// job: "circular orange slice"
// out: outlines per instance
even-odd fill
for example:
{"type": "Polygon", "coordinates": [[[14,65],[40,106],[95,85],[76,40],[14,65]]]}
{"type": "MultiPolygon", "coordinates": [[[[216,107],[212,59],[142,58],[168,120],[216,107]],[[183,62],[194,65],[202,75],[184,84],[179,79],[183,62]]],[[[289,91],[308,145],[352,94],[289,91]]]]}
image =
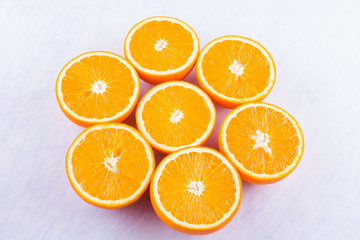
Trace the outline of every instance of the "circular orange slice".
{"type": "Polygon", "coordinates": [[[136,24],[130,31],[126,37],[124,49],[126,58],[132,63],[137,70],[141,78],[145,81],[152,84],[157,84],[165,81],[174,80],[181,80],[187,76],[194,66],[200,47],[199,39],[193,29],[185,23],[175,18],[162,16],[148,18],[136,24]]]}
{"type": "Polygon", "coordinates": [[[56,86],[56,94],[58,102],[62,110],[67,117],[78,125],[85,127],[98,123],[111,122],[115,121],[120,122],[126,119],[135,107],[140,91],[140,81],[135,69],[123,58],[113,53],[101,51],[90,52],[85,53],[73,59],[64,66],[58,76],[56,86]]]}
{"type": "Polygon", "coordinates": [[[150,89],[140,101],[136,111],[136,120],[138,128],[155,149],[163,153],[170,153],[189,146],[198,146],[204,143],[211,134],[215,126],[216,114],[215,108],[211,100],[204,91],[192,84],[181,81],[172,81],[160,84],[150,89]]]}
{"type": "Polygon", "coordinates": [[[73,142],[68,151],[66,158],[66,169],[68,177],[72,187],[81,198],[87,202],[96,206],[106,208],[118,208],[126,206],[136,201],[143,194],[150,182],[155,166],[154,156],[151,147],[139,132],[133,128],[124,124],[118,123],[104,123],[91,126],[83,131],[73,142]]]}
{"type": "Polygon", "coordinates": [[[276,71],[274,62],[269,52],[256,41],[246,38],[238,36],[225,36],[216,39],[207,44],[201,52],[197,61],[196,68],[198,82],[201,88],[205,90],[216,103],[224,107],[233,108],[238,106],[244,103],[258,101],[262,100],[271,90],[275,82],[276,71]]]}
{"type": "Polygon", "coordinates": [[[151,202],[156,213],[167,225],[179,231],[190,234],[207,234],[218,230],[225,226],[232,218],[235,214],[240,206],[242,191],[242,187],[241,180],[237,171],[225,157],[213,149],[201,147],[190,147],[171,154],[162,160],[154,174],[150,189],[151,202]]]}
{"type": "Polygon", "coordinates": [[[296,120],[288,113],[284,110],[276,106],[265,103],[247,103],[235,109],[226,116],[220,128],[219,139],[219,145],[220,149],[237,167],[240,172],[241,178],[248,182],[261,184],[272,183],[281,180],[293,171],[298,164],[303,154],[304,146],[303,134],[296,120]]]}

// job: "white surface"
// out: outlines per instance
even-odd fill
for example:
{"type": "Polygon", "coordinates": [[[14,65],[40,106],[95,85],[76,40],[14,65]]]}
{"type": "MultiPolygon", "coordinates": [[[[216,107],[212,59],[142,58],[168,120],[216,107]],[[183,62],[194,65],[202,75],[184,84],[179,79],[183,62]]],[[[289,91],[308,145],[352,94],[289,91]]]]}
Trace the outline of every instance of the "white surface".
{"type": "MultiPolygon", "coordinates": [[[[106,4],[101,1],[48,1],[4,1],[0,2],[0,140],[1,165],[0,170],[0,239],[247,239],[357,239],[360,222],[360,192],[359,181],[360,157],[360,110],[358,96],[360,85],[360,43],[359,18],[360,6],[358,1],[264,1],[145,1],[110,2],[106,4]],[[277,79],[274,88],[265,101],[281,106],[292,114],[302,127],[305,137],[305,152],[297,169],[287,178],[273,185],[261,186],[244,183],[242,204],[234,219],[223,229],[211,235],[200,237],[181,234],[165,225],[156,215],[151,206],[148,192],[135,204],[119,210],[109,210],[99,209],[86,203],[77,196],[70,186],[65,173],[65,154],[72,141],[83,129],[70,122],[61,112],[56,101],[54,88],[57,75],[68,60],[84,52],[94,50],[107,50],[123,55],[123,44],[126,34],[134,24],[143,19],[155,15],[166,15],[176,17],[188,23],[198,34],[202,47],[211,40],[222,35],[234,34],[253,38],[265,46],[273,56],[277,67],[277,79]]],[[[217,135],[219,126],[224,116],[229,111],[217,106],[218,119],[214,133],[206,145],[217,148],[217,135]]],[[[186,81],[197,82],[193,71],[186,81]]],[[[150,86],[142,82],[142,96],[150,86]]],[[[134,114],[125,122],[134,125],[134,114]]],[[[157,161],[163,157],[157,153],[157,161]]]]}

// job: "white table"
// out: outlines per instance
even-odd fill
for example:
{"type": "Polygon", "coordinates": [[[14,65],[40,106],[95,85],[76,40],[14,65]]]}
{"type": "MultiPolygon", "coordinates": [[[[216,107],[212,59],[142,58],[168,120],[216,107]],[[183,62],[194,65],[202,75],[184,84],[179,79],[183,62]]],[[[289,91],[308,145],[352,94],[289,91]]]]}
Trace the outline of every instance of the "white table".
{"type": "MultiPolygon", "coordinates": [[[[176,1],[111,1],[105,4],[100,1],[10,1],[2,0],[0,4],[0,154],[0,239],[247,239],[357,239],[360,225],[360,189],[359,185],[360,155],[360,109],[359,104],[360,72],[360,5],[358,1],[267,1],[176,1]],[[284,180],[276,184],[263,186],[244,183],[243,199],[239,211],[231,222],[223,229],[211,235],[194,237],[179,233],[165,225],[157,216],[151,206],[148,192],[135,204],[119,210],[103,210],[87,204],[77,196],[70,186],[65,173],[64,160],[67,149],[73,140],[83,129],[69,121],[61,112],[55,97],[55,81],[60,70],[67,61],[84,52],[94,50],[107,50],[123,55],[123,44],[126,34],[133,25],[144,18],[156,15],[167,15],[182,19],[194,28],[200,38],[202,47],[216,37],[232,34],[253,38],[265,46],[276,60],[277,78],[275,86],[265,101],[275,104],[289,111],[298,121],[303,130],[305,138],[305,152],[297,169],[284,180]]],[[[206,145],[217,148],[217,135],[220,123],[229,110],[217,107],[218,117],[215,131],[206,145]]],[[[185,80],[196,83],[194,70],[185,80]]],[[[142,82],[142,96],[151,86],[142,82]]],[[[125,122],[134,126],[134,114],[125,122]]],[[[157,154],[158,163],[163,156],[157,154]]]]}

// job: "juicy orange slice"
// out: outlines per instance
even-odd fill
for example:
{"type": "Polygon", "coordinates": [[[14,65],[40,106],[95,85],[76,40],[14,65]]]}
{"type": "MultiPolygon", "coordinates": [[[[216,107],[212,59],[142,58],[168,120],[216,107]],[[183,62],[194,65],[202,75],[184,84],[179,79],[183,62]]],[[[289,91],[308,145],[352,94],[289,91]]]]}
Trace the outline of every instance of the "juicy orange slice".
{"type": "Polygon", "coordinates": [[[141,100],[136,111],[136,120],[138,128],[154,148],[159,151],[165,153],[170,153],[189,146],[197,146],[203,144],[211,134],[214,128],[216,116],[215,108],[210,98],[201,89],[194,85],[186,82],[178,81],[172,81],[160,84],[151,89],[147,93],[141,100]]]}
{"type": "Polygon", "coordinates": [[[267,50],[254,40],[238,36],[226,36],[214,40],[207,44],[201,52],[197,61],[196,71],[199,84],[210,96],[216,103],[224,107],[233,108],[241,104],[249,102],[259,101],[265,97],[270,91],[274,85],[276,72],[274,62],[267,50]]]}
{"type": "Polygon", "coordinates": [[[58,102],[62,110],[69,119],[81,126],[89,126],[93,124],[107,122],[116,121],[120,122],[126,119],[134,108],[138,99],[140,91],[140,83],[139,78],[134,68],[123,58],[113,53],[100,51],[84,53],[68,62],[59,74],[56,85],[56,93],[58,102]]]}
{"type": "Polygon", "coordinates": [[[91,126],[82,132],[73,142],[68,151],[66,158],[66,168],[69,180],[73,188],[80,197],[87,202],[96,206],[106,208],[118,208],[126,206],[137,200],[143,193],[150,182],[155,166],[154,156],[151,147],[138,131],[133,128],[121,123],[105,123],[91,126]]]}
{"type": "Polygon", "coordinates": [[[242,190],[241,181],[238,172],[226,158],[218,152],[210,148],[198,147],[190,147],[169,155],[159,164],[151,182],[150,193],[152,204],[158,216],[167,224],[171,227],[179,231],[192,234],[207,234],[218,230],[223,227],[230,221],[237,211],[240,205],[242,190]]]}
{"type": "Polygon", "coordinates": [[[193,29],[185,23],[177,19],[170,17],[152,17],[144,20],[135,25],[130,31],[127,36],[125,42],[124,50],[126,58],[132,63],[139,73],[141,78],[151,84],[156,84],[170,80],[180,80],[186,77],[188,73],[192,70],[199,52],[200,46],[199,40],[193,29]]]}
{"type": "Polygon", "coordinates": [[[249,103],[241,106],[235,109],[226,116],[220,128],[219,139],[220,150],[236,165],[239,170],[242,179],[249,182],[262,184],[275,182],[280,180],[285,177],[293,171],[299,162],[303,154],[304,146],[303,134],[296,120],[288,113],[282,109],[273,105],[265,103],[249,103]]]}

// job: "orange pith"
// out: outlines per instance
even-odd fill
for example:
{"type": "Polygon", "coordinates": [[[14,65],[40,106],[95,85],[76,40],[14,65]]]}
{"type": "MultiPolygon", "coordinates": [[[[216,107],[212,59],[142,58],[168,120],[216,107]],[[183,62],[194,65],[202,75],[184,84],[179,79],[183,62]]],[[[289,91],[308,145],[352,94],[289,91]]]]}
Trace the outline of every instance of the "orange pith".
{"type": "Polygon", "coordinates": [[[59,75],[56,87],[57,97],[61,108],[70,119],[82,126],[88,126],[95,123],[124,120],[135,106],[139,93],[139,79],[134,68],[121,57],[115,54],[106,52],[99,51],[86,53],[75,58],[68,63],[62,70],[59,75]]]}
{"type": "Polygon", "coordinates": [[[177,19],[169,17],[151,17],[140,22],[131,29],[125,40],[125,56],[134,66],[138,71],[141,78],[150,83],[155,84],[170,80],[181,80],[190,72],[194,65],[199,51],[199,41],[195,32],[185,23],[177,19]]]}
{"type": "Polygon", "coordinates": [[[196,234],[206,234],[220,229],[231,219],[236,212],[240,204],[241,198],[241,181],[235,168],[221,155],[213,149],[198,147],[184,149],[170,155],[163,160],[158,167],[154,175],[150,192],[153,206],[156,212],[165,223],[179,231],[196,234]]]}
{"type": "Polygon", "coordinates": [[[276,106],[264,103],[252,103],[243,105],[233,110],[225,119],[220,129],[219,140],[220,149],[231,159],[238,168],[243,179],[250,182],[259,183],[269,183],[277,181],[288,175],[296,166],[301,158],[304,146],[303,138],[301,130],[296,121],[291,115],[276,106]]]}
{"type": "Polygon", "coordinates": [[[97,206],[108,208],[115,208],[125,206],[137,200],[145,190],[150,181],[151,175],[154,169],[154,160],[151,148],[142,136],[134,129],[124,124],[116,123],[94,125],[87,129],[77,137],[69,149],[66,161],[66,166],[69,179],[71,184],[76,192],[86,201],[97,206]]]}
{"type": "Polygon", "coordinates": [[[148,140],[153,147],[162,152],[168,153],[190,146],[200,145],[207,140],[213,130],[215,123],[215,108],[209,97],[199,88],[189,83],[177,81],[173,81],[158,85],[149,91],[140,101],[137,109],[136,118],[138,128],[148,140]]]}
{"type": "Polygon", "coordinates": [[[225,107],[232,108],[246,102],[261,100],[269,93],[274,84],[275,78],[275,65],[269,53],[258,43],[250,39],[237,36],[226,36],[214,40],[204,47],[200,54],[197,64],[197,75],[200,86],[219,104],[225,107]]]}

